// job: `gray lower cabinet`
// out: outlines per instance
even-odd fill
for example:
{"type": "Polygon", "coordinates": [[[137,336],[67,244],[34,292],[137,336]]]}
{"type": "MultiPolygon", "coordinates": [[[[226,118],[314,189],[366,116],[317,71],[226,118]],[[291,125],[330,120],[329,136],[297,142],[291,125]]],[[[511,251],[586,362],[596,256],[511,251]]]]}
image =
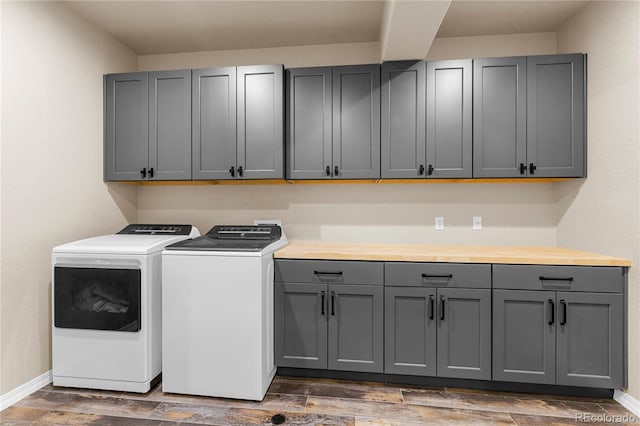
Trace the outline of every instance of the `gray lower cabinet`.
{"type": "Polygon", "coordinates": [[[490,380],[491,376],[491,265],[392,263],[386,263],[385,268],[385,372],[391,374],[402,374],[490,380]]]}
{"type": "Polygon", "coordinates": [[[193,132],[193,179],[271,179],[282,178],[284,169],[283,132],[284,97],[283,88],[283,65],[265,65],[261,66],[229,67],[193,70],[193,116],[192,120],[193,132]]]}
{"type": "Polygon", "coordinates": [[[180,180],[191,179],[191,70],[186,70],[114,74],[105,75],[105,156],[104,179],[108,181],[137,180],[180,180]]]}
{"type": "Polygon", "coordinates": [[[530,383],[554,384],[556,364],[555,359],[556,350],[555,303],[555,292],[549,293],[543,291],[493,290],[493,379],[499,381],[508,381],[530,383]]]}
{"type": "Polygon", "coordinates": [[[617,388],[623,386],[623,367],[624,363],[623,338],[623,296],[619,294],[610,294],[567,292],[557,292],[558,315],[556,369],[556,383],[560,385],[583,386],[606,388],[617,388]]]}
{"type": "Polygon", "coordinates": [[[585,56],[580,54],[521,57],[475,59],[473,91],[474,129],[473,177],[581,177],[586,175],[585,100],[585,56]]]}
{"type": "Polygon", "coordinates": [[[275,282],[275,356],[277,365],[300,368],[327,369],[327,323],[326,302],[327,288],[326,284],[300,283],[289,283],[275,282]]]}
{"type": "Polygon", "coordinates": [[[287,133],[287,179],[375,179],[380,177],[380,65],[369,65],[292,69],[287,70],[287,114],[288,118],[287,133]]]}
{"type": "Polygon", "coordinates": [[[284,367],[324,369],[383,373],[383,336],[384,306],[382,280],[382,264],[373,262],[307,261],[277,260],[276,264],[275,303],[275,355],[276,365],[284,367]],[[300,282],[288,282],[296,279],[300,282]]]}
{"type": "Polygon", "coordinates": [[[493,316],[493,380],[606,388],[618,388],[624,386],[624,324],[625,310],[621,291],[623,284],[622,268],[606,267],[591,267],[494,265],[493,316]]]}

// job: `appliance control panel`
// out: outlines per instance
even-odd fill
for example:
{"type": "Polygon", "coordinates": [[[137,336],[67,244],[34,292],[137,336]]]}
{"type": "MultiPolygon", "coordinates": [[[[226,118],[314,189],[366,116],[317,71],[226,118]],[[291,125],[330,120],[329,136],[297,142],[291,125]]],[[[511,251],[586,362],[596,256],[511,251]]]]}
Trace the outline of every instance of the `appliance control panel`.
{"type": "Polygon", "coordinates": [[[192,225],[183,225],[161,224],[130,224],[117,233],[120,234],[143,235],[189,235],[192,229],[192,225]]]}
{"type": "Polygon", "coordinates": [[[255,240],[278,240],[281,236],[281,230],[280,226],[263,224],[264,225],[219,225],[215,226],[207,233],[207,237],[215,239],[255,240]]]}

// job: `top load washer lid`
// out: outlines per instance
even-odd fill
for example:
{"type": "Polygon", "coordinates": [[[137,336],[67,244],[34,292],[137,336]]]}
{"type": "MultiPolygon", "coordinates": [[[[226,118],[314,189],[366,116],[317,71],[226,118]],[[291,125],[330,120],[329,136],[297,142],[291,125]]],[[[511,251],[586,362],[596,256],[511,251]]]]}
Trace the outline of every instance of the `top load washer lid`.
{"type": "Polygon", "coordinates": [[[166,247],[167,250],[204,251],[246,251],[259,252],[282,237],[282,231],[279,225],[216,225],[206,235],[195,239],[178,242],[166,247]]]}
{"type": "Polygon", "coordinates": [[[144,255],[154,253],[160,251],[167,245],[189,238],[198,237],[200,234],[197,228],[190,225],[139,225],[133,224],[126,227],[118,233],[85,239],[69,243],[54,247],[53,253],[96,254],[131,254],[144,255]],[[172,233],[168,229],[164,232],[157,232],[159,228],[174,228],[172,233]],[[139,232],[134,232],[141,227],[149,227],[154,228],[139,232]],[[185,230],[188,230],[188,234],[184,234],[185,230]]]}

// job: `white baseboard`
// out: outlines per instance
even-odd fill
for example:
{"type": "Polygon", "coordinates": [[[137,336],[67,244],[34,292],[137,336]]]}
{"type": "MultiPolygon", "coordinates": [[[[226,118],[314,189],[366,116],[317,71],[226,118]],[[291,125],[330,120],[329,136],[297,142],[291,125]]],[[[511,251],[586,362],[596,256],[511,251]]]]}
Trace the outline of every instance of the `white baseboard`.
{"type": "Polygon", "coordinates": [[[619,403],[636,416],[640,419],[640,401],[639,401],[627,393],[620,390],[614,390],[613,399],[619,403]]]}
{"type": "Polygon", "coordinates": [[[0,396],[0,411],[5,409],[26,397],[46,385],[52,383],[52,370],[49,370],[28,382],[21,385],[3,395],[0,396]]]}

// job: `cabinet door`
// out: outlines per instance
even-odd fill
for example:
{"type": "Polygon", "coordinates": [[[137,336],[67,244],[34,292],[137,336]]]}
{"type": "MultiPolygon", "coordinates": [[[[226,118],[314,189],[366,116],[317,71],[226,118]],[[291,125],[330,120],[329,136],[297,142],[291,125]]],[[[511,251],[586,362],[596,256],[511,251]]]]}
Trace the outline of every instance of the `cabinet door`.
{"type": "Polygon", "coordinates": [[[186,70],[154,72],[149,73],[149,178],[159,180],[186,180],[191,179],[191,70],[186,70]]]}
{"type": "Polygon", "coordinates": [[[231,67],[192,70],[192,121],[193,143],[192,169],[194,180],[202,180],[233,179],[236,173],[236,67],[231,67]]]}
{"type": "Polygon", "coordinates": [[[493,177],[518,177],[525,176],[527,172],[526,161],[526,57],[475,59],[473,63],[473,105],[473,176],[482,178],[493,177]]]}
{"type": "Polygon", "coordinates": [[[426,107],[427,111],[426,136],[427,177],[436,178],[472,178],[472,60],[455,60],[427,62],[427,80],[426,107]]]}
{"type": "Polygon", "coordinates": [[[612,294],[569,292],[557,292],[558,310],[557,341],[557,385],[563,385],[608,388],[620,388],[623,384],[623,321],[624,315],[623,298],[622,294],[612,294]]]}
{"type": "Polygon", "coordinates": [[[332,68],[333,96],[333,155],[334,177],[346,179],[376,179],[380,177],[380,65],[346,66],[332,68]]]}
{"type": "Polygon", "coordinates": [[[436,367],[436,315],[435,311],[436,289],[410,287],[385,287],[385,365],[384,372],[388,374],[401,374],[427,376],[435,376],[437,372],[436,367]]]}
{"type": "Polygon", "coordinates": [[[529,173],[535,177],[580,177],[585,175],[585,120],[584,55],[580,54],[527,57],[527,159],[529,163],[529,173]]]}
{"type": "Polygon", "coordinates": [[[391,62],[382,64],[381,71],[382,86],[381,103],[381,178],[413,178],[424,177],[425,171],[425,106],[426,64],[422,61],[409,61],[405,62],[391,62]]]}
{"type": "Polygon", "coordinates": [[[337,370],[383,373],[383,286],[355,285],[329,285],[329,293],[328,354],[328,369],[337,370]]]}
{"type": "Polygon", "coordinates": [[[287,115],[288,119],[287,130],[287,179],[329,179],[333,176],[332,157],[332,120],[331,115],[332,107],[331,98],[332,82],[331,67],[319,68],[291,69],[287,70],[287,115]]]}
{"type": "Polygon", "coordinates": [[[146,178],[148,169],[149,140],[148,135],[149,122],[148,109],[148,73],[126,73],[124,74],[110,74],[105,77],[105,135],[104,152],[105,160],[104,179],[108,181],[129,180],[141,180],[146,178]]]}
{"type": "Polygon", "coordinates": [[[237,88],[238,99],[237,134],[237,162],[238,178],[257,179],[282,179],[284,175],[283,164],[284,160],[283,115],[284,86],[283,65],[265,65],[263,66],[245,66],[237,68],[238,83],[237,88]]]}
{"type": "Polygon", "coordinates": [[[276,365],[284,367],[327,369],[327,285],[321,284],[299,283],[287,283],[275,282],[275,359],[276,365]]]}
{"type": "Polygon", "coordinates": [[[437,376],[444,377],[491,380],[491,289],[469,289],[439,288],[437,292],[438,311],[437,344],[437,376]]]}
{"type": "Polygon", "coordinates": [[[555,384],[555,356],[556,348],[555,341],[556,335],[555,292],[537,291],[503,290],[493,290],[493,380],[514,382],[555,384]]]}

